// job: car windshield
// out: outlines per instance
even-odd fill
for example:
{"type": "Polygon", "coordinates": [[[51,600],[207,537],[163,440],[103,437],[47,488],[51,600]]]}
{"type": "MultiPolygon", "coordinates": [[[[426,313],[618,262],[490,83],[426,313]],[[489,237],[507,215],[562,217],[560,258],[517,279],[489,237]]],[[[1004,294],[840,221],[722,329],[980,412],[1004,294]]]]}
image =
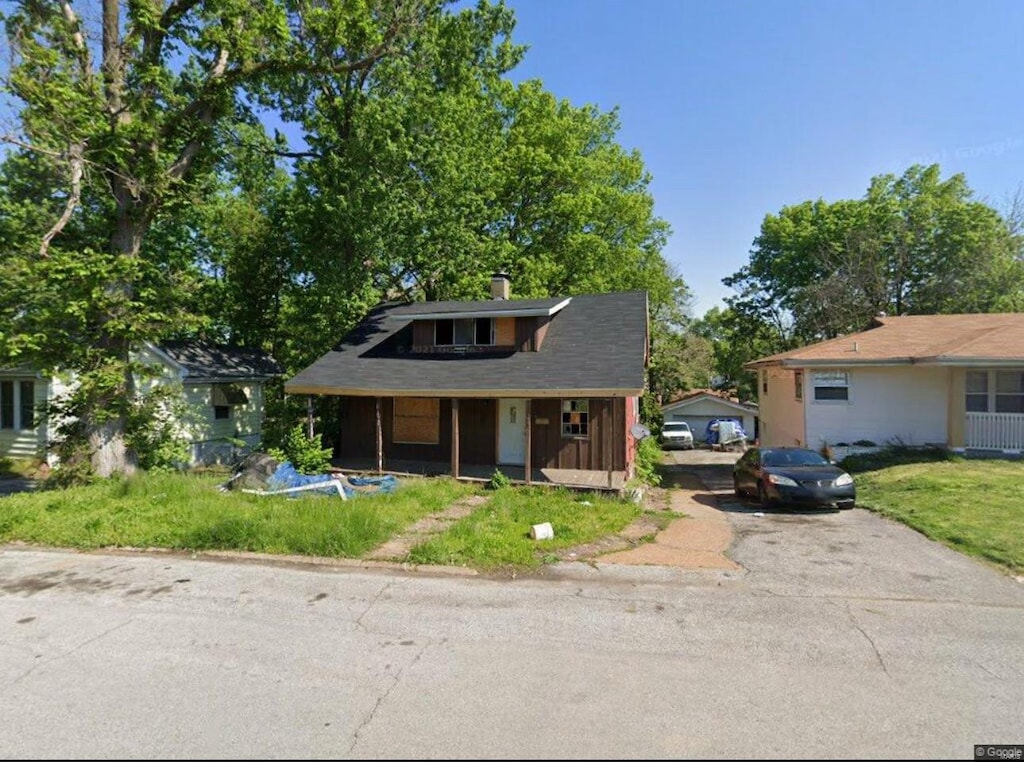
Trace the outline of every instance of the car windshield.
{"type": "Polygon", "coordinates": [[[690,430],[687,423],[677,422],[664,423],[663,431],[676,432],[687,432],[690,430]]]}
{"type": "Polygon", "coordinates": [[[828,461],[818,453],[811,450],[797,449],[784,449],[762,451],[762,466],[808,466],[829,465],[828,461]]]}

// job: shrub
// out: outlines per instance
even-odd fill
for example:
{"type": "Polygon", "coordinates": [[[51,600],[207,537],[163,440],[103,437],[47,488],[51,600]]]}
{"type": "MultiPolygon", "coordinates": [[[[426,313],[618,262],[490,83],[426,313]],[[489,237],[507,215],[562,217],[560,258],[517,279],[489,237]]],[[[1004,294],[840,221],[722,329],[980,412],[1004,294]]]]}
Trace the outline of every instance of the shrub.
{"type": "Polygon", "coordinates": [[[662,459],[662,451],[655,437],[651,436],[641,439],[637,447],[635,466],[637,481],[654,486],[660,484],[661,478],[657,469],[662,459]]]}
{"type": "Polygon", "coordinates": [[[863,447],[875,447],[878,445],[873,441],[865,439],[861,439],[854,442],[853,441],[853,445],[863,447]]]}
{"type": "Polygon", "coordinates": [[[495,470],[488,485],[490,489],[499,490],[511,486],[512,483],[509,477],[499,470],[495,470]]]}
{"type": "Polygon", "coordinates": [[[322,444],[321,435],[317,434],[311,439],[307,437],[302,424],[298,424],[285,435],[282,448],[268,448],[268,454],[280,461],[288,460],[301,474],[312,474],[323,473],[330,467],[332,452],[330,448],[324,448],[322,444]]]}
{"type": "Polygon", "coordinates": [[[840,464],[846,470],[852,472],[860,472],[877,470],[896,465],[931,462],[952,461],[960,459],[958,455],[942,447],[928,446],[918,447],[898,443],[887,445],[878,451],[847,456],[840,464]]]}

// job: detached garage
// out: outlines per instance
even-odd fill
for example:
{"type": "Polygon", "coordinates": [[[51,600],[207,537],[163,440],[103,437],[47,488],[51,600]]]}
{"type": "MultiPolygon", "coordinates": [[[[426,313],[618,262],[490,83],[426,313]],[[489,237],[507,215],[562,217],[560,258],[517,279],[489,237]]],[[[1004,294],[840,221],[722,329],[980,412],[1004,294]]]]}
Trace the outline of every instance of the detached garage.
{"type": "Polygon", "coordinates": [[[732,418],[740,421],[744,430],[749,438],[757,438],[757,405],[750,403],[744,403],[722,392],[706,389],[702,390],[692,390],[661,408],[665,421],[685,421],[694,433],[695,441],[703,443],[707,424],[714,419],[725,418],[732,418]]]}

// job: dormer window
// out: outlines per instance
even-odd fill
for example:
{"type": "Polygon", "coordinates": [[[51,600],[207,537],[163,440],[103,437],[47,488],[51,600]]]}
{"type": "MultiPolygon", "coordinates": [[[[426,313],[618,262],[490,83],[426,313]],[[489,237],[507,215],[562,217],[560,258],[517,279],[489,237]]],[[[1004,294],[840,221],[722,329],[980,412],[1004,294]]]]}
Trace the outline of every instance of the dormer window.
{"type": "Polygon", "coordinates": [[[477,318],[455,319],[440,319],[435,321],[435,339],[434,344],[438,346],[467,346],[472,345],[489,346],[494,344],[494,319],[479,317],[477,318]]]}

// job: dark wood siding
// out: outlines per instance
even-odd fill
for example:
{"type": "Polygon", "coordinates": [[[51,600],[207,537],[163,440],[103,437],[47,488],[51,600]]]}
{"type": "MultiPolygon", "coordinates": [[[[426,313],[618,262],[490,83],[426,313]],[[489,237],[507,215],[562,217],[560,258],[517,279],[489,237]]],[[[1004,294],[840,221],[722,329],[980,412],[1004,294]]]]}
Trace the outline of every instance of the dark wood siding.
{"type": "Polygon", "coordinates": [[[536,318],[536,325],[533,346],[534,351],[539,351],[541,348],[549,326],[554,316],[545,316],[536,318]]]}
{"type": "Polygon", "coordinates": [[[560,400],[554,399],[534,399],[532,403],[531,457],[533,468],[558,467],[561,442],[560,433],[560,400]],[[547,421],[542,423],[537,421],[547,421]]]}
{"type": "Polygon", "coordinates": [[[343,397],[340,404],[341,408],[339,418],[340,423],[338,457],[375,458],[375,399],[370,397],[343,397]]]}
{"type": "MultiPolygon", "coordinates": [[[[460,401],[460,462],[486,465],[495,463],[496,401],[489,399],[469,399],[460,401]]],[[[448,462],[451,456],[451,400],[440,399],[439,441],[438,445],[397,443],[393,442],[393,397],[382,398],[382,426],[385,469],[387,459],[399,459],[448,462]]],[[[375,459],[375,399],[371,397],[344,397],[342,405],[339,457],[375,459]]]]}
{"type": "Polygon", "coordinates": [[[534,342],[536,327],[536,318],[532,317],[516,317],[516,349],[523,352],[532,351],[534,347],[534,342]]]}
{"type": "MultiPolygon", "coordinates": [[[[590,430],[587,438],[562,438],[561,433],[561,399],[532,399],[531,461],[534,468],[555,468],[622,471],[626,469],[626,400],[622,398],[606,399],[593,398],[589,400],[590,430]]],[[[487,465],[496,463],[497,401],[493,399],[465,399],[460,401],[460,463],[487,465]]],[[[345,397],[342,401],[339,457],[375,459],[375,402],[373,397],[345,397]]],[[[438,445],[397,444],[392,441],[393,415],[393,398],[383,398],[382,403],[382,421],[385,467],[388,459],[421,460],[448,463],[451,455],[451,400],[440,400],[440,441],[438,445]]]]}
{"type": "Polygon", "coordinates": [[[413,322],[413,346],[418,347],[425,347],[434,345],[434,320],[419,320],[413,322]]]}
{"type": "Polygon", "coordinates": [[[460,463],[488,465],[496,462],[495,452],[496,442],[496,401],[492,399],[461,399],[460,404],[460,463]]]}
{"type": "Polygon", "coordinates": [[[591,398],[589,402],[589,436],[585,438],[563,438],[561,434],[561,400],[541,399],[533,401],[532,455],[534,467],[544,467],[591,470],[626,470],[625,402],[624,398],[591,398]],[[537,424],[538,419],[547,420],[547,424],[537,424]]]}

